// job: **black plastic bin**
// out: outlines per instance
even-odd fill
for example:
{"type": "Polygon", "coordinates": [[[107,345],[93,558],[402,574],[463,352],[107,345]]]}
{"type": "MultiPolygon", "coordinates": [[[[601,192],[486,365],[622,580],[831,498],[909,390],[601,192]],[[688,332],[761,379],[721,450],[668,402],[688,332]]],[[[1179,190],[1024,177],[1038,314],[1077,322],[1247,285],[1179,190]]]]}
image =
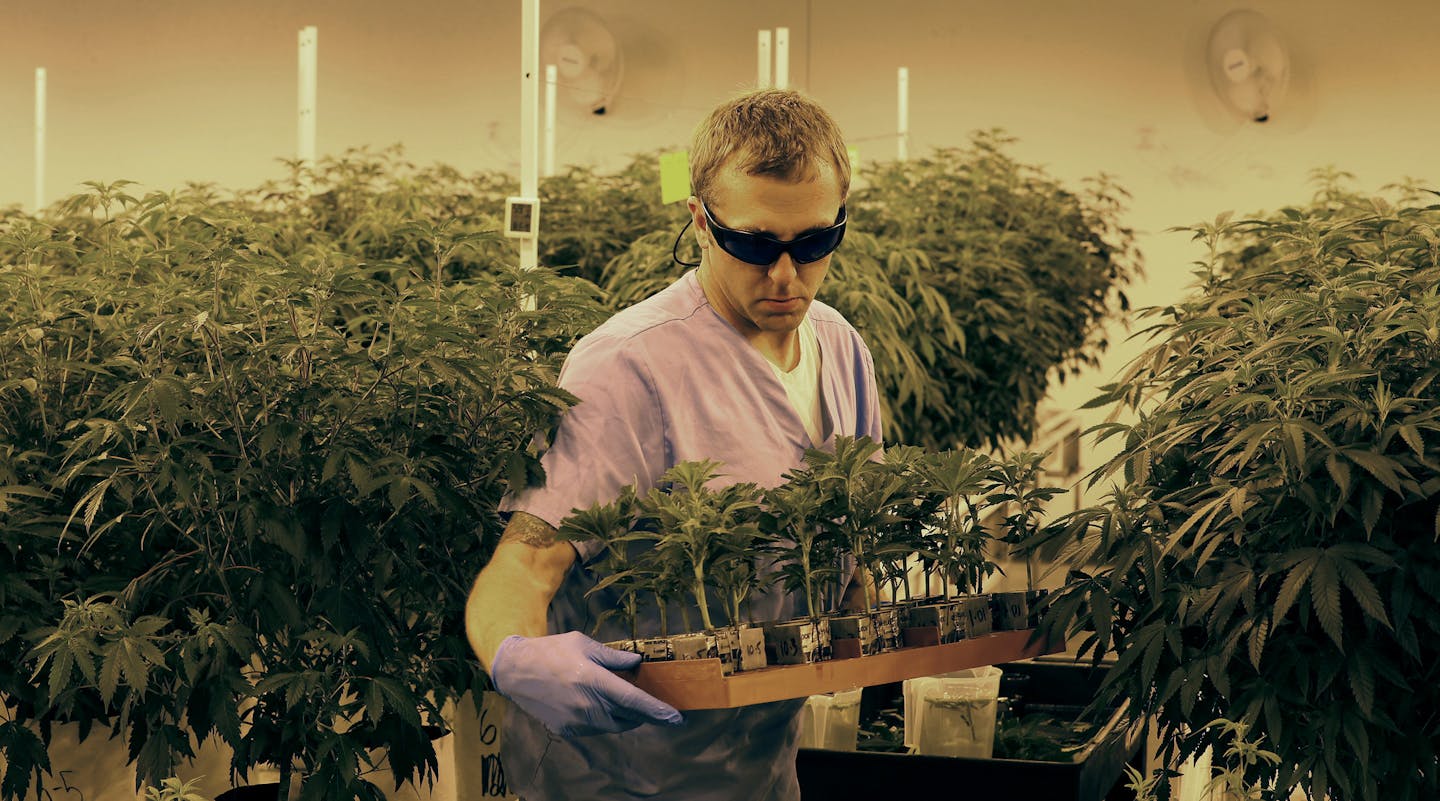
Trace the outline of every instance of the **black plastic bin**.
{"type": "MultiPolygon", "coordinates": [[[[1140,766],[1143,732],[1140,727],[1124,730],[1118,710],[1072,763],[1024,760],[992,759],[801,749],[796,763],[803,801],[877,800],[916,797],[934,801],[945,799],[982,799],[986,801],[1112,801],[1135,798],[1123,783],[1125,764],[1140,766]]],[[[1003,665],[1001,696],[1021,699],[1016,711],[1029,707],[1078,707],[1089,703],[1104,674],[1104,668],[1096,669],[1087,664],[1038,660],[1003,665]]],[[[862,711],[862,721],[877,707],[894,706],[901,693],[901,684],[866,688],[862,711]]]]}

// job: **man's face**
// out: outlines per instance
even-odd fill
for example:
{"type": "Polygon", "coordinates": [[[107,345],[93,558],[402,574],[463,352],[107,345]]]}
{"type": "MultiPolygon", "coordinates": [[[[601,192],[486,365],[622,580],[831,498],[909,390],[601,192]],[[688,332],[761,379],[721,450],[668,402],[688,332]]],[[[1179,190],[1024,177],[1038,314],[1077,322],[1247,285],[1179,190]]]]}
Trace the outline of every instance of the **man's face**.
{"type": "MultiPolygon", "coordinates": [[[[781,254],[775,263],[765,266],[749,264],[728,254],[714,241],[698,199],[692,196],[689,203],[702,252],[701,276],[712,306],[745,337],[751,338],[768,333],[783,335],[798,328],[825,277],[831,256],[806,264],[796,264],[789,253],[781,254]]],[[[796,183],[770,177],[749,175],[731,165],[722,170],[703,201],[718,224],[728,228],[771,235],[783,241],[834,225],[843,201],[834,168],[826,163],[811,181],[796,183]]]]}

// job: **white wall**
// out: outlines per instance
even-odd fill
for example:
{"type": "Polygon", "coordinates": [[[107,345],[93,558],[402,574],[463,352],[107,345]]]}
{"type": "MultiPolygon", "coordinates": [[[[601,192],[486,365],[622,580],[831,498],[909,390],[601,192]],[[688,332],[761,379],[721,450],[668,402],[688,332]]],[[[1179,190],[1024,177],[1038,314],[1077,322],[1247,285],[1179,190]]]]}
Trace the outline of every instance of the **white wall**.
{"type": "MultiPolygon", "coordinates": [[[[911,71],[912,153],[961,140],[967,130],[1001,126],[1021,139],[1014,153],[1069,182],[1104,171],[1134,196],[1127,223],[1138,231],[1150,279],[1129,294],[1136,305],[1163,304],[1177,297],[1189,280],[1189,263],[1199,255],[1184,233],[1166,233],[1167,228],[1209,220],[1222,211],[1251,212],[1303,201],[1311,196],[1309,170],[1331,164],[1357,174],[1357,186],[1368,191],[1408,175],[1440,182],[1434,146],[1440,139],[1440,88],[1434,43],[1440,40],[1440,4],[1431,0],[1391,0],[1368,4],[1329,0],[1260,0],[1250,3],[1288,34],[1307,90],[1296,101],[1302,120],[1295,120],[1282,105],[1269,125],[1218,127],[1190,91],[1185,58],[1212,21],[1244,3],[1205,1],[1116,0],[1086,3],[1051,0],[1017,3],[918,1],[887,4],[845,3],[843,13],[815,16],[812,91],[825,99],[853,137],[883,133],[893,76],[856,69],[860,53],[877,66],[908,65],[911,71]]],[[[1096,379],[1057,390],[1057,405],[1076,407],[1092,395],[1096,379]]],[[[1137,350],[1121,344],[1113,349],[1104,376],[1137,350]]]]}

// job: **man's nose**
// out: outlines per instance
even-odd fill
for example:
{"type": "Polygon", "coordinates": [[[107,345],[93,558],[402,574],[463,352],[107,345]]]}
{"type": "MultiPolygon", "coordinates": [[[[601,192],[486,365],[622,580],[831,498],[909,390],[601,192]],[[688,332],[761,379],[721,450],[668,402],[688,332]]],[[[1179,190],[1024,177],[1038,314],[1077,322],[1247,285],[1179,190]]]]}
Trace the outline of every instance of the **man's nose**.
{"type": "Polygon", "coordinates": [[[798,276],[798,270],[789,253],[782,253],[774,264],[769,267],[768,274],[774,284],[784,287],[798,276]]]}

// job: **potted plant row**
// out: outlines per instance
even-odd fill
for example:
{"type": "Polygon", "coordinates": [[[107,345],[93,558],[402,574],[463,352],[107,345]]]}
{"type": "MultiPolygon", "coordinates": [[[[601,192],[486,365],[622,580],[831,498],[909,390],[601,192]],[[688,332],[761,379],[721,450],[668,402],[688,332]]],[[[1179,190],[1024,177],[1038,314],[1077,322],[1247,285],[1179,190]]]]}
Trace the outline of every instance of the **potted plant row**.
{"type": "Polygon", "coordinates": [[[912,646],[940,645],[1002,629],[1032,628],[1027,593],[1008,593],[1000,600],[976,592],[997,567],[986,556],[991,540],[1019,536],[1055,490],[1015,485],[1036,480],[1039,456],[1027,453],[1001,460],[970,449],[934,453],[911,447],[882,448],[869,438],[838,437],[834,453],[809,450],[802,466],[785,474],[782,484],[766,488],[748,482],[726,483],[718,461],[689,461],[674,466],[647,493],[628,486],[612,501],[573,512],[559,527],[562,538],[602,542],[601,576],[589,592],[612,592],[618,603],[596,624],[596,631],[614,614],[622,617],[625,637],[608,644],[641,654],[646,662],[718,658],[724,673],[865,656],[912,646]],[[795,598],[797,617],[785,620],[755,620],[751,600],[779,590],[795,598]],[[841,611],[826,603],[852,573],[861,579],[851,591],[854,609],[841,611]],[[913,593],[907,573],[918,562],[924,574],[924,593],[913,593]],[[1030,503],[1026,514],[1000,514],[1019,500],[1030,503]],[[679,622],[666,610],[679,607],[679,622]]]}

